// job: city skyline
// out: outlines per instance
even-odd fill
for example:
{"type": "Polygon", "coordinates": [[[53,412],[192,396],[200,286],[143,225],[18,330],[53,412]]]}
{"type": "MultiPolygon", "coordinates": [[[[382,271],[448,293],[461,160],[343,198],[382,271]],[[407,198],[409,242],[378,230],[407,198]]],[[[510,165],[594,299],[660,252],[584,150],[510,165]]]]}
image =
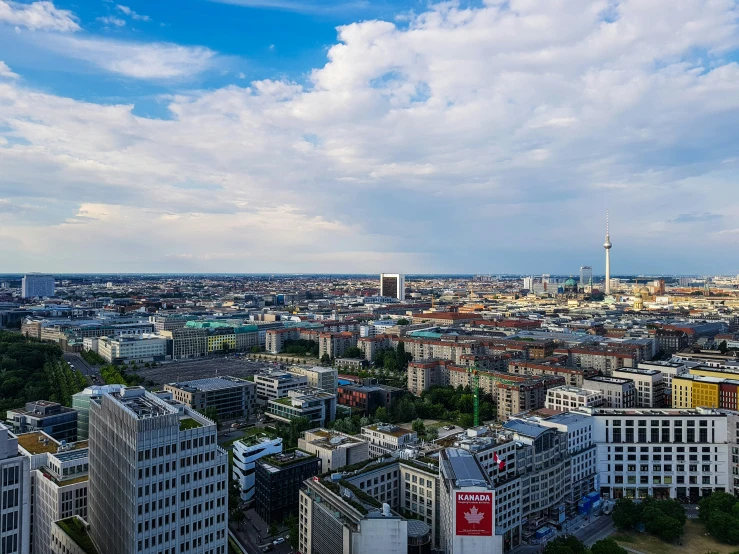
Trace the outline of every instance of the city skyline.
{"type": "Polygon", "coordinates": [[[567,4],[472,2],[457,6],[449,3],[234,0],[145,3],[0,2],[0,163],[0,252],[5,271],[115,272],[375,272],[398,267],[409,273],[557,272],[567,273],[584,264],[603,274],[601,219],[610,208],[618,247],[613,273],[685,273],[683,254],[690,251],[690,273],[738,273],[739,266],[724,253],[737,247],[736,142],[739,34],[732,5],[695,0],[676,12],[667,1],[571,2],[567,4]]]}

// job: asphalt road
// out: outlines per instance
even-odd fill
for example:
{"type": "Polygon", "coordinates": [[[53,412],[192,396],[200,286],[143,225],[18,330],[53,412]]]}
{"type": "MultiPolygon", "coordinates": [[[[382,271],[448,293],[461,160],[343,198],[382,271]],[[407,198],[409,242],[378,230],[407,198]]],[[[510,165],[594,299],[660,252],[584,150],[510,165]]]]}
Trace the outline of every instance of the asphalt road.
{"type": "MultiPolygon", "coordinates": [[[[603,515],[599,516],[592,516],[591,522],[584,522],[579,528],[569,531],[584,542],[587,547],[592,546],[592,544],[611,535],[615,530],[611,517],[603,515]]],[[[543,551],[545,544],[539,545],[522,545],[511,551],[515,554],[537,554],[543,551]]]]}
{"type": "Polygon", "coordinates": [[[99,372],[98,368],[87,363],[79,354],[73,353],[66,353],[62,355],[66,361],[74,366],[76,369],[80,371],[92,381],[93,376],[99,378],[99,372]]]}
{"type": "Polygon", "coordinates": [[[248,554],[262,554],[265,548],[272,544],[274,554],[288,554],[293,551],[287,540],[283,543],[279,545],[273,545],[272,542],[277,537],[286,537],[287,531],[281,532],[275,537],[267,537],[267,526],[257,515],[253,509],[249,509],[246,513],[247,518],[240,526],[230,525],[229,528],[236,537],[241,545],[246,548],[248,554]]]}

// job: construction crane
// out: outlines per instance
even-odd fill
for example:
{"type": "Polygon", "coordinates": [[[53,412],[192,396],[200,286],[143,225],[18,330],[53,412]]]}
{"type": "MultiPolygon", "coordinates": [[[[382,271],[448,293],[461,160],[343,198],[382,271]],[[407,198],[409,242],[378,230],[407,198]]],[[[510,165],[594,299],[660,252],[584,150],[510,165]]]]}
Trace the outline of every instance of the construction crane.
{"type": "Polygon", "coordinates": [[[473,393],[474,425],[475,427],[479,426],[479,370],[476,364],[475,366],[468,367],[467,371],[470,376],[472,381],[471,385],[473,393]]]}

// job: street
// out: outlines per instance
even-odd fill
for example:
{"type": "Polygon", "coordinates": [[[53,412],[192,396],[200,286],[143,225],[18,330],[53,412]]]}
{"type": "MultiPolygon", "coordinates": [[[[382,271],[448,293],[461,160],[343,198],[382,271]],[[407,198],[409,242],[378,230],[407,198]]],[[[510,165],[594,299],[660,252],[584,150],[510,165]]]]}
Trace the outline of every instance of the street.
{"type": "Polygon", "coordinates": [[[281,528],[282,532],[278,533],[277,537],[267,537],[268,527],[259,517],[253,509],[246,510],[246,520],[240,525],[231,524],[229,528],[238,541],[246,550],[248,554],[261,554],[268,545],[273,545],[273,551],[276,554],[288,554],[293,551],[287,540],[279,545],[274,545],[272,541],[278,537],[284,537],[288,534],[286,529],[281,528]]]}
{"type": "Polygon", "coordinates": [[[63,358],[83,374],[89,378],[92,383],[94,377],[99,379],[99,372],[97,368],[88,364],[78,353],[64,353],[63,358]]]}
{"type": "MultiPolygon", "coordinates": [[[[611,517],[603,515],[598,516],[592,516],[592,520],[589,524],[585,522],[573,532],[570,533],[584,542],[587,547],[592,546],[592,544],[611,535],[615,530],[611,517]]],[[[517,554],[537,554],[543,551],[544,544],[539,545],[523,545],[516,548],[511,552],[517,554]]]]}

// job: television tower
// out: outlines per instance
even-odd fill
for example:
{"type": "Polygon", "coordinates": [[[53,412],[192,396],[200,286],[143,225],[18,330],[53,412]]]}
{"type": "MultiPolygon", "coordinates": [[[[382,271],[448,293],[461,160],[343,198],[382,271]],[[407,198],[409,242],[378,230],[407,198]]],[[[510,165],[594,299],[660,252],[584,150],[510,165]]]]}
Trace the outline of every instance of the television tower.
{"type": "Polygon", "coordinates": [[[606,253],[605,278],[605,294],[608,295],[611,293],[610,288],[610,249],[612,248],[612,244],[610,240],[609,229],[609,213],[607,210],[606,227],[606,234],[605,239],[604,246],[606,253]]]}

